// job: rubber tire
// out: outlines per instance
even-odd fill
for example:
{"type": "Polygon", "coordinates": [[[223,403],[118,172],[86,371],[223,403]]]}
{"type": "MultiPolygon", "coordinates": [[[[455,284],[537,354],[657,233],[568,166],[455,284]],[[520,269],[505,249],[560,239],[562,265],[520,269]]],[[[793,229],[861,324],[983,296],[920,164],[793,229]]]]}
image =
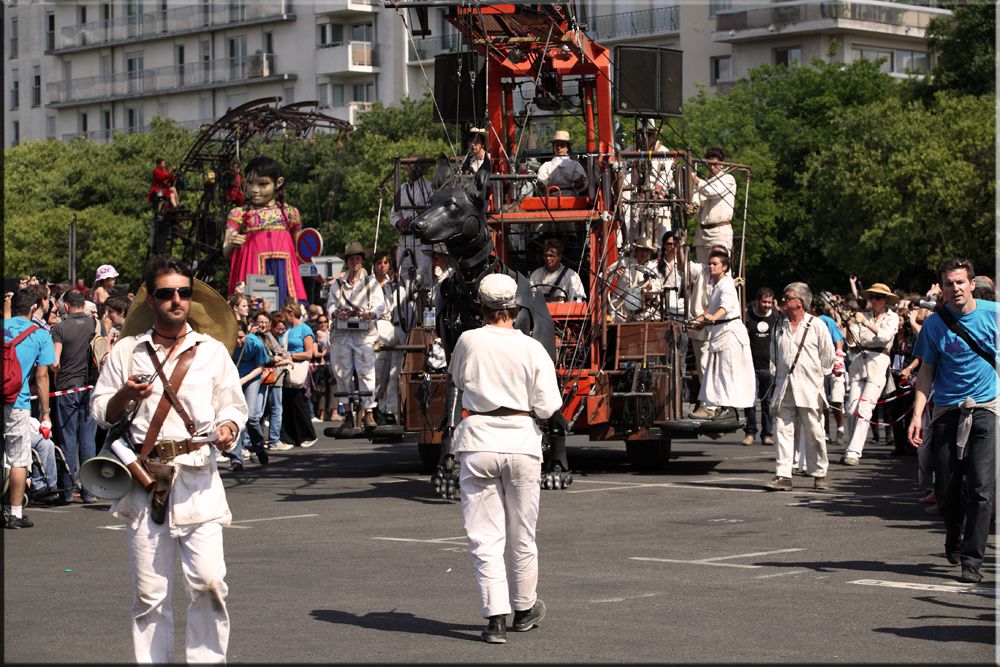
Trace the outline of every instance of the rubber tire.
{"type": "Polygon", "coordinates": [[[631,467],[640,472],[653,472],[665,470],[669,463],[672,447],[670,438],[662,438],[658,440],[632,441],[626,441],[626,456],[631,467]]]}

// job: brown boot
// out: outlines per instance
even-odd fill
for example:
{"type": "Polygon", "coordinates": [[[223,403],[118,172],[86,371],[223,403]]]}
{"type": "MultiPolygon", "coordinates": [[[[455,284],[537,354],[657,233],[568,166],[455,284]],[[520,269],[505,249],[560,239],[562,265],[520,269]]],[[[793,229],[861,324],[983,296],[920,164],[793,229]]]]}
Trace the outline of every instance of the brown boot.
{"type": "Polygon", "coordinates": [[[377,424],[374,418],[372,410],[366,410],[364,417],[364,428],[371,429],[376,428],[377,424]]]}

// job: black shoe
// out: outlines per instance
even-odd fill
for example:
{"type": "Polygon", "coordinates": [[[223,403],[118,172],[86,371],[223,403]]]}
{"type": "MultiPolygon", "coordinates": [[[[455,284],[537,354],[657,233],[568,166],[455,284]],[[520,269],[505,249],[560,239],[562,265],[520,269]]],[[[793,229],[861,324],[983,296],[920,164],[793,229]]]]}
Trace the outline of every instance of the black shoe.
{"type": "Polygon", "coordinates": [[[260,465],[264,466],[268,465],[269,459],[269,455],[266,449],[262,446],[257,450],[255,451],[258,461],[260,465]]]}
{"type": "Polygon", "coordinates": [[[244,467],[242,463],[234,460],[230,465],[230,471],[236,472],[243,471],[244,467]]]}
{"type": "Polygon", "coordinates": [[[523,611],[515,611],[513,618],[511,629],[517,632],[525,632],[532,629],[544,618],[546,611],[545,603],[541,599],[537,599],[531,609],[523,611]]]}
{"type": "Polygon", "coordinates": [[[970,565],[962,565],[962,573],[958,580],[959,582],[964,583],[977,584],[982,582],[983,578],[979,569],[975,568],[970,565]]]}
{"type": "Polygon", "coordinates": [[[709,419],[712,421],[729,421],[738,420],[738,415],[734,407],[723,407],[716,409],[715,414],[709,419]]]}
{"type": "Polygon", "coordinates": [[[506,643],[506,615],[497,615],[489,617],[487,626],[481,634],[483,641],[487,643],[500,644],[506,643]]]}
{"type": "Polygon", "coordinates": [[[960,549],[950,549],[946,547],[946,557],[949,563],[955,565],[959,564],[961,561],[961,553],[960,549]]]}
{"type": "Polygon", "coordinates": [[[34,524],[25,514],[20,518],[16,518],[12,515],[6,515],[5,520],[5,528],[10,529],[29,528],[34,526],[34,524]]]}

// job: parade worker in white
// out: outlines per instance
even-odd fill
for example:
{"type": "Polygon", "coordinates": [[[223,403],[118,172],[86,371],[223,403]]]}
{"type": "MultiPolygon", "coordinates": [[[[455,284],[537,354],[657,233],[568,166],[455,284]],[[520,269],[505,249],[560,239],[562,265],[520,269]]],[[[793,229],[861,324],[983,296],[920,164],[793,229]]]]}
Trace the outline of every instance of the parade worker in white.
{"type": "Polygon", "coordinates": [[[745,408],[755,404],[755,375],[746,327],[740,319],[740,304],[734,281],[729,273],[730,261],[728,254],[720,250],[713,250],[708,259],[710,290],[705,310],[691,325],[697,329],[708,327],[709,333],[707,354],[702,363],[702,382],[699,398],[707,408],[717,408],[712,418],[721,419],[737,418],[734,408],[745,408]]]}
{"type": "Polygon", "coordinates": [[[456,343],[448,370],[462,394],[462,406],[469,414],[455,429],[453,447],[460,465],[461,507],[482,604],[481,615],[490,620],[482,636],[489,644],[506,642],[506,616],[513,610],[512,630],[529,631],[544,615],[544,603],[537,598],[538,556],[535,534],[539,503],[543,435],[535,419],[547,419],[562,407],[554,364],[541,344],[512,327],[517,312],[515,280],[505,274],[490,274],[480,281],[479,299],[484,311],[484,326],[464,332],[456,343]]]}
{"type": "Polygon", "coordinates": [[[419,240],[409,229],[410,222],[425,210],[431,195],[431,183],[423,178],[423,165],[414,161],[409,167],[407,180],[401,183],[393,201],[393,205],[390,215],[390,221],[399,233],[399,238],[396,254],[396,262],[398,277],[403,283],[408,285],[415,280],[425,287],[431,284],[431,258],[423,252],[430,249],[429,245],[419,240]]]}
{"type": "Polygon", "coordinates": [[[794,282],[785,287],[782,298],[785,316],[779,323],[771,341],[771,372],[775,380],[775,390],[771,399],[771,413],[775,422],[776,448],[776,476],[767,486],[768,490],[792,491],[792,470],[795,447],[799,440],[804,441],[807,475],[814,477],[814,488],[828,489],[827,478],[828,462],[823,421],[825,376],[833,370],[834,349],[829,330],[821,319],[806,312],[812,301],[812,293],[806,283],[794,282]]]}
{"type": "Polygon", "coordinates": [[[706,161],[709,177],[706,181],[695,176],[695,185],[692,195],[692,203],[698,208],[699,228],[695,238],[696,255],[698,263],[706,263],[712,245],[723,245],[731,254],[733,246],[732,218],[734,211],[736,188],[735,178],[719,163],[726,159],[722,147],[710,147],[706,152],[706,161]]]}
{"type": "Polygon", "coordinates": [[[547,196],[549,188],[554,186],[559,188],[561,196],[581,195],[586,193],[588,181],[586,173],[582,165],[577,161],[568,156],[571,146],[570,133],[565,130],[558,130],[555,134],[552,143],[554,157],[542,165],[538,170],[536,184],[540,195],[547,196]]]}
{"type": "Polygon", "coordinates": [[[385,305],[383,313],[376,323],[379,347],[376,356],[375,372],[377,389],[376,400],[381,416],[389,424],[396,424],[399,411],[399,375],[404,353],[393,349],[405,343],[405,334],[400,325],[400,303],[406,303],[406,287],[390,275],[391,263],[389,253],[380,250],[375,256],[373,262],[373,278],[382,291],[385,305]]]}
{"type": "Polygon", "coordinates": [[[656,261],[650,258],[657,248],[651,239],[641,239],[634,244],[632,255],[622,257],[608,267],[607,276],[612,288],[609,292],[609,297],[616,321],[645,321],[659,319],[659,310],[655,306],[657,297],[662,293],[663,285],[657,267],[656,261]]]}
{"type": "Polygon", "coordinates": [[[876,283],[870,288],[859,293],[868,303],[868,310],[858,312],[846,322],[846,337],[852,356],[848,365],[849,387],[847,402],[848,418],[848,445],[840,462],[849,465],[857,465],[862,454],[874,408],[886,385],[891,357],[891,352],[899,324],[899,317],[892,308],[900,300],[884,283],[876,283]]]}
{"type": "Polygon", "coordinates": [[[577,272],[571,268],[562,264],[562,245],[557,239],[550,239],[546,244],[543,252],[544,264],[532,272],[529,277],[529,281],[534,291],[540,291],[547,302],[577,302],[586,300],[586,294],[581,280],[577,272]]]}
{"type": "MultiPolygon", "coordinates": [[[[189,663],[225,663],[230,627],[226,601],[228,591],[223,549],[223,526],[230,525],[232,518],[214,454],[208,444],[191,442],[192,436],[175,407],[154,424],[153,417],[165,389],[157,375],[150,350],[159,358],[168,379],[186,351],[195,347],[188,372],[176,390],[180,404],[192,421],[197,436],[215,435],[215,447],[223,452],[238,444],[248,413],[237,370],[225,345],[193,329],[188,322],[194,274],[184,262],[158,255],[147,262],[143,278],[149,296],[132,310],[152,309],[153,327],[140,335],[121,338],[112,349],[92,393],[91,412],[103,428],[110,428],[135,401],[139,405],[130,426],[133,440],[140,449],[150,429],[159,431],[153,453],[176,472],[163,523],[154,522],[147,491],[134,481],[129,492],[112,503],[112,514],[125,520],[134,591],[131,619],[134,652],[137,663],[172,663],[174,644],[171,598],[176,554],[180,555],[183,576],[190,601],[187,609],[186,658],[189,663]],[[141,376],[153,377],[152,382],[140,382],[141,376]]],[[[214,316],[233,316],[223,299],[214,316]]]]}
{"type": "MultiPolygon", "coordinates": [[[[375,406],[375,344],[378,339],[378,331],[375,322],[384,314],[385,304],[383,291],[374,278],[367,273],[362,264],[371,253],[357,242],[348,242],[343,253],[339,255],[345,262],[347,269],[329,288],[326,309],[332,325],[331,331],[330,352],[336,379],[338,391],[352,391],[354,386],[353,371],[357,372],[359,391],[371,393],[361,396],[361,404],[364,411],[364,428],[373,428],[377,425],[372,411],[375,406]]],[[[353,428],[354,416],[349,406],[348,397],[340,396],[338,402],[346,405],[342,429],[353,428]]]]}

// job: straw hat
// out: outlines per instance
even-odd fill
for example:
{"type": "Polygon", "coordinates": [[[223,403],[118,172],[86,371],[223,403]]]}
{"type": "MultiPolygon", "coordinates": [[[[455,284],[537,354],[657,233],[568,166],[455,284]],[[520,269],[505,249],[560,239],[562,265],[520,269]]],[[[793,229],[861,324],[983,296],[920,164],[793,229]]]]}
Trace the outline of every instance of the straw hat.
{"type": "Polygon", "coordinates": [[[882,283],[874,283],[870,288],[860,291],[858,294],[868,300],[871,295],[881,295],[886,297],[888,306],[893,306],[899,301],[899,297],[892,292],[886,284],[882,283]]]}
{"type": "Polygon", "coordinates": [[[644,237],[636,241],[634,245],[635,249],[643,248],[654,252],[659,249],[654,243],[652,239],[644,237]]]}
{"type": "Polygon", "coordinates": [[[471,127],[468,134],[470,138],[480,137],[485,144],[487,133],[486,128],[471,127]]]}
{"type": "MultiPolygon", "coordinates": [[[[224,344],[230,353],[235,349],[238,327],[234,312],[225,298],[203,281],[194,278],[193,285],[194,289],[187,321],[195,331],[209,336],[224,344]]],[[[153,326],[153,311],[146,301],[147,293],[144,283],[136,294],[122,327],[121,336],[134,336],[144,333],[153,326]]]]}
{"type": "Polygon", "coordinates": [[[564,142],[568,145],[571,145],[571,138],[569,132],[565,130],[557,130],[554,135],[552,139],[552,143],[559,142],[564,142]]]}
{"type": "Polygon", "coordinates": [[[366,259],[372,255],[371,250],[363,248],[361,244],[357,242],[348,242],[345,246],[344,252],[336,255],[346,261],[347,257],[354,254],[361,254],[366,259]]]}

